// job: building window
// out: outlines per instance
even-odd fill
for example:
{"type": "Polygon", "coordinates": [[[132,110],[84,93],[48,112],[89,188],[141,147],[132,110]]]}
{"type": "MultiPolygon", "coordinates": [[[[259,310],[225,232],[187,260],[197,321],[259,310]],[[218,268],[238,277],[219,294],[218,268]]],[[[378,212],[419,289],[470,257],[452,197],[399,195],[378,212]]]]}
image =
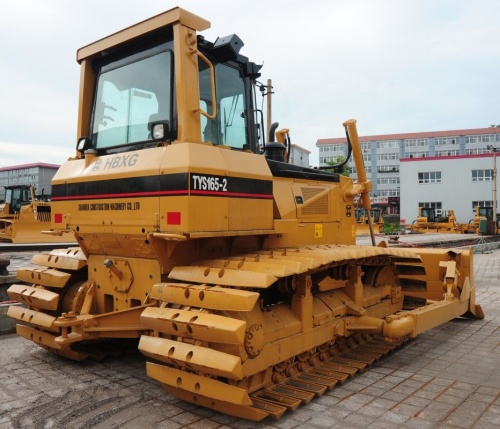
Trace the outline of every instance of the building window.
{"type": "Polygon", "coordinates": [[[330,151],[337,152],[344,152],[346,145],[347,144],[330,144],[326,145],[323,145],[319,146],[319,152],[332,152],[330,151]]]}
{"type": "Polygon", "coordinates": [[[428,139],[408,139],[406,140],[405,141],[405,147],[408,148],[424,147],[428,146],[428,139]]]}
{"type": "Polygon", "coordinates": [[[435,139],[435,145],[438,146],[453,144],[458,144],[459,142],[459,138],[457,137],[438,137],[436,138],[435,139]]]}
{"type": "Polygon", "coordinates": [[[395,160],[399,160],[399,152],[397,153],[378,153],[377,155],[377,159],[378,161],[395,160]]]}
{"type": "Polygon", "coordinates": [[[398,149],[399,147],[399,141],[397,140],[387,140],[385,141],[377,141],[377,149],[398,149]]]}
{"type": "Polygon", "coordinates": [[[439,171],[435,172],[424,172],[418,173],[418,183],[422,184],[427,183],[441,183],[441,173],[442,172],[439,171]]]}
{"type": "Polygon", "coordinates": [[[429,152],[410,152],[406,155],[410,158],[424,158],[429,156],[429,152]]]}
{"type": "Polygon", "coordinates": [[[377,178],[377,183],[378,185],[391,184],[399,184],[400,182],[399,177],[390,176],[388,177],[381,177],[377,178]]]}
{"type": "Polygon", "coordinates": [[[466,149],[465,153],[468,155],[491,153],[489,152],[491,151],[486,148],[476,148],[472,149],[466,149]]]}
{"type": "Polygon", "coordinates": [[[397,165],[382,165],[377,167],[377,171],[380,173],[391,172],[395,172],[393,173],[399,172],[399,166],[397,165]]]}
{"type": "Polygon", "coordinates": [[[472,170],[472,181],[475,182],[492,181],[493,175],[493,170],[491,169],[483,169],[479,170],[472,170]]]}
{"type": "Polygon", "coordinates": [[[399,189],[395,189],[383,190],[377,189],[378,196],[383,197],[395,196],[399,196],[399,189]]]}
{"type": "Polygon", "coordinates": [[[442,202],[419,202],[419,209],[420,207],[425,208],[433,208],[433,209],[441,211],[442,209],[442,202]]]}
{"type": "Polygon", "coordinates": [[[475,135],[465,136],[465,142],[466,144],[470,144],[485,143],[494,142],[494,135],[490,134],[486,134],[488,135],[475,135]]]}
{"type": "Polygon", "coordinates": [[[449,149],[451,150],[446,150],[436,151],[435,154],[437,157],[450,156],[454,156],[459,155],[459,150],[455,149],[449,149]]]}
{"type": "Polygon", "coordinates": [[[473,201],[472,204],[472,212],[475,213],[476,213],[476,208],[477,206],[482,207],[493,207],[493,201],[489,200],[490,201],[486,200],[487,201],[473,201]]]}

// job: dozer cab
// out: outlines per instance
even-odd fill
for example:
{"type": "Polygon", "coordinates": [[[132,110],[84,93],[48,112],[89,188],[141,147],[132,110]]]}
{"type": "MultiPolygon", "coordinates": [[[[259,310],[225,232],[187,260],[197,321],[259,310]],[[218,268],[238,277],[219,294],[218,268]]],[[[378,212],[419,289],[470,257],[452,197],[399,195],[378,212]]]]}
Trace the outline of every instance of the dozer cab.
{"type": "Polygon", "coordinates": [[[15,284],[7,290],[11,298],[26,304],[26,308],[11,307],[8,314],[18,321],[17,333],[54,353],[71,359],[100,358],[129,340],[140,340],[137,347],[148,359],[147,374],[160,383],[166,391],[192,403],[251,420],[276,418],[324,393],[414,336],[456,317],[484,317],[475,300],[472,251],[411,250],[355,245],[354,199],[361,196],[365,210],[370,210],[370,183],[366,178],[354,119],[344,122],[358,173],[358,181],[337,174],[287,164],[284,144],[275,139],[276,125],[272,125],[267,142],[257,101],[260,67],[239,53],[244,43],[234,35],[211,42],[196,34],[210,27],[209,22],[180,8],[173,9],[79,49],[76,58],[81,67],[78,139],[75,155],[61,166],[52,181],[52,230],[74,234],[78,247],[35,255],[31,261],[39,267],[21,268],[16,275],[26,284],[15,284]]]}
{"type": "Polygon", "coordinates": [[[438,214],[434,208],[419,207],[419,214],[417,218],[409,227],[410,231],[414,233],[434,232],[445,233],[461,233],[461,228],[457,221],[453,210],[445,210],[443,214],[438,214]]]}
{"type": "Polygon", "coordinates": [[[12,185],[5,187],[5,202],[0,205],[0,241],[4,241],[16,243],[69,242],[74,241],[71,239],[66,239],[61,235],[43,234],[43,230],[49,230],[51,226],[51,213],[50,195],[44,194],[35,195],[35,187],[32,185],[12,185]]]}
{"type": "Polygon", "coordinates": [[[5,198],[4,202],[0,204],[0,218],[14,218],[16,214],[20,213],[22,208],[30,204],[34,199],[34,188],[29,185],[13,185],[9,186],[5,186],[5,198]]]}

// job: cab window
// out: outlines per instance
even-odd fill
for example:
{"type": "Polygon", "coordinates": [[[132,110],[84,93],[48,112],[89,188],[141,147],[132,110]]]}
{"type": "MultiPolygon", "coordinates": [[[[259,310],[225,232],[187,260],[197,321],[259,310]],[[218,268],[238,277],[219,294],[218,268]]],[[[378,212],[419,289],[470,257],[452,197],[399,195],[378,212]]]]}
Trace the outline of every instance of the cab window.
{"type": "Polygon", "coordinates": [[[164,51],[146,57],[125,59],[102,69],[99,75],[93,122],[93,139],[96,149],[114,148],[140,142],[146,142],[152,140],[151,133],[151,122],[170,121],[171,115],[171,51],[164,51]]]}
{"type": "MultiPolygon", "coordinates": [[[[247,143],[246,123],[245,116],[245,90],[243,80],[238,69],[233,68],[225,64],[215,64],[215,71],[217,114],[216,119],[209,119],[202,115],[201,118],[201,129],[203,141],[211,142],[216,145],[226,145],[238,149],[242,149],[247,143]]],[[[199,63],[200,75],[200,107],[208,113],[212,115],[214,106],[211,97],[210,76],[209,69],[201,60],[199,63]]]]}

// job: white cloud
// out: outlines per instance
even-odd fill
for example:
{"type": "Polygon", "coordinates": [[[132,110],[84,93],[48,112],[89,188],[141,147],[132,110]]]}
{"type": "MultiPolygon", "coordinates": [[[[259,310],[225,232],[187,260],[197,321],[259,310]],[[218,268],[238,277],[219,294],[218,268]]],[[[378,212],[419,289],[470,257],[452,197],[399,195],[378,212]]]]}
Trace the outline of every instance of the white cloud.
{"type": "Polygon", "coordinates": [[[47,145],[36,142],[31,143],[0,140],[0,145],[2,154],[1,157],[0,167],[17,165],[40,162],[60,165],[67,159],[75,154],[75,148],[62,147],[47,145]]]}

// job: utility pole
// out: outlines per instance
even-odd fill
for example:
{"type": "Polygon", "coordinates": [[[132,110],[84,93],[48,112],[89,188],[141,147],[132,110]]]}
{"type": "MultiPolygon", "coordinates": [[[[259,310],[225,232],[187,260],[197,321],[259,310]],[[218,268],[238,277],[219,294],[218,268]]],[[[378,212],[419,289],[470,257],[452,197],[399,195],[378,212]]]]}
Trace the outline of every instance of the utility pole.
{"type": "Polygon", "coordinates": [[[499,232],[498,224],[497,219],[497,172],[496,161],[496,153],[498,149],[496,146],[497,140],[497,132],[500,125],[494,124],[489,127],[496,129],[494,131],[494,142],[495,146],[491,145],[487,145],[487,149],[493,151],[493,178],[492,176],[493,182],[493,219],[495,226],[495,233],[499,232]]]}
{"type": "Polygon", "coordinates": [[[489,145],[488,144],[487,149],[492,151],[493,153],[493,173],[492,177],[493,181],[493,219],[495,226],[495,233],[496,233],[498,229],[497,214],[497,173],[496,158],[496,154],[498,150],[498,148],[493,146],[494,145],[489,145]]]}

